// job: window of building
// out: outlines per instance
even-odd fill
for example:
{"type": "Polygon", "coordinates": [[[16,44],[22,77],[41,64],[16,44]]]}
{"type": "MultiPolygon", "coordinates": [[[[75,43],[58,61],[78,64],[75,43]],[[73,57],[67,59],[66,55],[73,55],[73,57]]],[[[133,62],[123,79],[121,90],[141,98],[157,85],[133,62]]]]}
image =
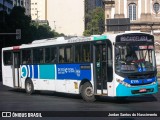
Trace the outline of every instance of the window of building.
{"type": "Polygon", "coordinates": [[[136,4],[135,3],[131,3],[130,5],[129,3],[128,9],[128,13],[130,20],[136,20],[136,4]]]}
{"type": "Polygon", "coordinates": [[[160,4],[156,2],[156,3],[153,4],[153,8],[155,13],[158,13],[160,8],[160,4]]]}

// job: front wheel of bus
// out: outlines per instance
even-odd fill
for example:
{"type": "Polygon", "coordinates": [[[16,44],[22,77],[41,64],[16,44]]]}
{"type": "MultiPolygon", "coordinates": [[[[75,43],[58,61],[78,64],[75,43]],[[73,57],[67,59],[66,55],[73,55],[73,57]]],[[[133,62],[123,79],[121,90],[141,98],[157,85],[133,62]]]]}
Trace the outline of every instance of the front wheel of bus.
{"type": "Polygon", "coordinates": [[[93,88],[89,82],[84,83],[81,87],[81,95],[84,100],[88,102],[92,102],[96,100],[94,95],[93,88]]]}
{"type": "Polygon", "coordinates": [[[26,79],[25,85],[25,89],[27,94],[31,95],[34,91],[34,89],[32,81],[29,79],[27,81],[26,79]]]}

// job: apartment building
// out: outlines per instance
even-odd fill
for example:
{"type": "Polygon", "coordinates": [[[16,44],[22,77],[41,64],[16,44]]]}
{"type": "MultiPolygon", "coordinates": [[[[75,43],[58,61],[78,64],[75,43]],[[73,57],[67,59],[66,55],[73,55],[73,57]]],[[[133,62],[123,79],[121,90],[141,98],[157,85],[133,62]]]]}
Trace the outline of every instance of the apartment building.
{"type": "MultiPolygon", "coordinates": [[[[131,31],[132,30],[133,30],[153,33],[155,37],[156,40],[160,40],[160,0],[103,0],[105,4],[105,18],[107,19],[124,18],[130,18],[131,31]]],[[[107,33],[107,28],[106,31],[107,33]]]]}
{"type": "Polygon", "coordinates": [[[31,14],[32,20],[46,20],[47,18],[46,19],[47,12],[46,14],[47,4],[47,0],[31,0],[31,14]]]}
{"type": "Polygon", "coordinates": [[[30,0],[0,0],[0,11],[4,10],[8,13],[10,13],[14,6],[21,6],[25,8],[26,10],[26,15],[30,15],[30,0]]]}
{"type": "Polygon", "coordinates": [[[48,20],[50,27],[56,31],[60,33],[63,33],[67,35],[83,35],[83,34],[85,27],[85,13],[93,9],[97,6],[101,6],[103,4],[102,1],[103,0],[31,0],[31,12],[32,20],[37,20],[39,21],[48,20]]]}
{"type": "Polygon", "coordinates": [[[84,30],[84,17],[85,11],[84,4],[84,0],[47,0],[47,18],[51,27],[51,28],[60,33],[63,33],[67,35],[82,35],[84,30]]]}

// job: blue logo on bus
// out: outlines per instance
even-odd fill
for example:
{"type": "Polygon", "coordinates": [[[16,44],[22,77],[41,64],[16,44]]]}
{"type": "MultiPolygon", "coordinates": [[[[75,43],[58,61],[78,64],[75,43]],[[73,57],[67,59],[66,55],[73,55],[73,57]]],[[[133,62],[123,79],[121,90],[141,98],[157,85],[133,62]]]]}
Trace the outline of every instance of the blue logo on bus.
{"type": "Polygon", "coordinates": [[[91,73],[90,64],[85,65],[75,64],[58,64],[57,67],[57,79],[62,79],[60,80],[66,79],[77,80],[81,80],[86,79],[91,80],[91,73]]]}
{"type": "Polygon", "coordinates": [[[27,66],[22,66],[21,69],[21,76],[22,78],[26,78],[28,75],[28,70],[27,66]]]}

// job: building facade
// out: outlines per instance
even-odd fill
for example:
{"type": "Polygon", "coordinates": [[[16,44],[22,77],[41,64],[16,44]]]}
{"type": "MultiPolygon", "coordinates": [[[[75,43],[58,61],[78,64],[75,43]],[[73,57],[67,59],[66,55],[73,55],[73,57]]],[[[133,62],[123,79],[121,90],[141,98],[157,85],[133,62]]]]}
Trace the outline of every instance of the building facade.
{"type": "Polygon", "coordinates": [[[156,39],[156,40],[160,40],[160,36],[159,38],[160,32],[160,0],[103,0],[105,4],[105,18],[107,19],[124,18],[130,18],[130,29],[133,30],[145,32],[149,32],[154,34],[156,39]]]}
{"type": "Polygon", "coordinates": [[[26,15],[30,15],[30,0],[0,0],[0,11],[4,10],[9,14],[15,5],[16,6],[20,6],[24,7],[26,11],[26,15]]]}
{"type": "Polygon", "coordinates": [[[102,6],[103,3],[102,0],[31,0],[31,14],[32,20],[35,20],[39,21],[44,20],[48,20],[50,27],[56,31],[56,32],[63,33],[66,35],[75,35],[82,36],[85,29],[85,13],[93,9],[98,6],[102,6]],[[87,3],[89,4],[86,4],[87,3]]]}
{"type": "Polygon", "coordinates": [[[46,11],[47,7],[46,8],[47,2],[47,0],[31,0],[31,14],[32,20],[47,20],[46,14],[47,15],[46,11]]]}
{"type": "Polygon", "coordinates": [[[50,24],[51,28],[55,30],[56,32],[63,33],[66,35],[78,35],[78,36],[83,34],[84,28],[84,0],[47,0],[47,19],[49,22],[49,26],[50,24]]]}

